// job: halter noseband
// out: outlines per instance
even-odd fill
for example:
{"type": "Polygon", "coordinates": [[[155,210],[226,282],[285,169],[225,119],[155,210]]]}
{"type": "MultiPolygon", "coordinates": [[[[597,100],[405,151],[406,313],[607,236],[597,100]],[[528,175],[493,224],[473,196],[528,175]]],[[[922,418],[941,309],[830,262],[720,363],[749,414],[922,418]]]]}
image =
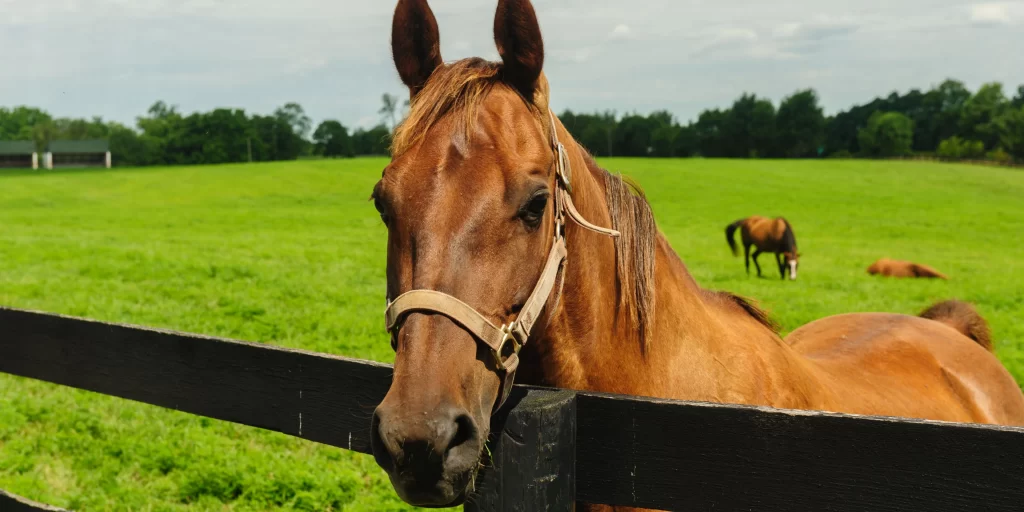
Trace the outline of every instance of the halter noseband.
{"type": "Polygon", "coordinates": [[[555,285],[567,256],[567,250],[564,229],[566,215],[583,228],[612,237],[621,236],[618,231],[596,226],[586,221],[576,209],[569,193],[571,189],[571,168],[565,148],[559,141],[554,115],[549,112],[551,119],[551,131],[557,176],[554,197],[555,208],[554,215],[555,226],[553,243],[544,268],[533,290],[515,320],[498,327],[472,307],[452,296],[438,291],[422,289],[409,291],[388,302],[385,312],[386,329],[392,335],[392,347],[397,350],[397,332],[406,316],[414,312],[426,312],[444,315],[471,334],[490,349],[496,371],[502,379],[500,393],[493,410],[499,409],[508,397],[519,363],[518,353],[528,340],[535,323],[543,311],[555,285]]]}

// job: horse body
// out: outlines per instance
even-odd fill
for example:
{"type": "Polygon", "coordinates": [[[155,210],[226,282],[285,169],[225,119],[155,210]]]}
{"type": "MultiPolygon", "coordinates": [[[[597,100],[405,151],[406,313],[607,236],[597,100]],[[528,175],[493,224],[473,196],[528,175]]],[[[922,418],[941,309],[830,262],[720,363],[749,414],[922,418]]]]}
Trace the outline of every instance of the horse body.
{"type": "MultiPolygon", "coordinates": [[[[984,323],[978,314],[962,305],[946,309],[928,318],[886,313],[850,313],[821,319],[806,325],[782,339],[760,311],[739,296],[700,288],[662,234],[657,234],[655,273],[656,293],[652,342],[645,348],[628,329],[616,329],[615,322],[599,331],[586,331],[586,324],[570,324],[547,333],[551,339],[539,345],[557,347],[545,353],[527,350],[523,367],[543,370],[521,374],[525,383],[667,398],[967,422],[1024,424],[1024,397],[1008,372],[987,349],[988,339],[971,340],[972,331],[962,326],[969,320],[984,323]]],[[[591,250],[601,239],[582,230],[574,235],[586,240],[570,249],[570,261],[580,261],[567,276],[567,310],[585,312],[595,296],[614,303],[614,280],[589,279],[589,260],[611,258],[591,250]]],[[[595,185],[608,180],[607,174],[579,149],[595,185]]],[[[600,306],[585,314],[569,315],[580,319],[599,318],[609,308],[600,306]]]]}
{"type": "Polygon", "coordinates": [[[934,319],[887,313],[858,313],[833,316],[810,323],[791,333],[785,341],[811,365],[813,378],[827,393],[823,402],[811,408],[867,415],[884,415],[961,422],[1024,425],[1024,406],[1020,389],[1010,375],[989,350],[989,340],[975,341],[968,338],[969,332],[959,331],[942,316],[934,319]]]}
{"type": "Polygon", "coordinates": [[[764,252],[774,254],[781,278],[785,279],[787,267],[790,272],[790,278],[796,280],[799,255],[794,234],[791,226],[787,220],[781,217],[769,218],[758,216],[752,216],[737,221],[726,227],[726,239],[734,255],[738,255],[734,234],[738,228],[741,232],[741,239],[744,250],[746,270],[749,276],[749,268],[751,259],[753,259],[759,278],[761,274],[761,269],[758,262],[758,257],[764,252]],[[750,249],[752,245],[756,251],[751,255],[750,249]]]}
{"type": "MultiPolygon", "coordinates": [[[[616,296],[614,280],[591,279],[590,267],[612,257],[613,249],[597,235],[578,230],[569,258],[574,264],[568,268],[565,303],[542,342],[524,350],[520,381],[540,385],[665,398],[950,421],[1024,425],[1024,396],[1010,374],[985,347],[988,340],[971,340],[972,331],[959,324],[983,322],[976,313],[955,308],[927,318],[885,313],[851,313],[824,318],[801,327],[782,340],[757,309],[739,297],[700,288],[662,234],[656,235],[656,293],[651,340],[646,349],[625,326],[625,319],[607,315],[616,296]]],[[[587,164],[590,189],[610,179],[580,149],[577,163],[587,164]]],[[[596,511],[641,509],[588,505],[580,510],[596,511]]],[[[594,218],[602,218],[601,209],[587,209],[594,218]]]]}
{"type": "Polygon", "coordinates": [[[868,267],[867,272],[873,275],[880,275],[890,277],[910,277],[948,279],[945,275],[931,267],[925,265],[907,261],[895,260],[887,258],[881,258],[868,267]]]}
{"type": "MultiPolygon", "coordinates": [[[[530,321],[535,328],[519,355],[518,382],[558,387],[676,399],[976,422],[1024,424],[1024,396],[998,360],[980,346],[979,316],[954,305],[933,308],[923,318],[888,314],[843,314],[813,322],[782,339],[761,309],[732,294],[701,289],[654,223],[650,207],[640,191],[600,168],[548,111],[546,79],[541,72],[543,51],[537,18],[528,0],[499,0],[494,32],[502,64],[473,59],[442,64],[436,23],[425,0],[400,0],[396,9],[392,43],[397,67],[412,96],[411,114],[395,134],[392,160],[373,192],[374,201],[388,230],[388,300],[413,290],[432,290],[456,300],[495,326],[514,325],[546,270],[545,256],[563,239],[568,252],[542,313],[530,321]],[[568,193],[582,219],[622,234],[616,240],[577,223],[560,223],[560,193],[568,193]],[[566,178],[560,178],[559,151],[551,141],[565,141],[566,178]]],[[[488,433],[489,418],[507,376],[494,367],[493,355],[474,333],[438,308],[411,312],[391,332],[396,354],[392,387],[374,413],[371,434],[374,455],[404,500],[419,506],[451,506],[469,497],[488,433]]]]}

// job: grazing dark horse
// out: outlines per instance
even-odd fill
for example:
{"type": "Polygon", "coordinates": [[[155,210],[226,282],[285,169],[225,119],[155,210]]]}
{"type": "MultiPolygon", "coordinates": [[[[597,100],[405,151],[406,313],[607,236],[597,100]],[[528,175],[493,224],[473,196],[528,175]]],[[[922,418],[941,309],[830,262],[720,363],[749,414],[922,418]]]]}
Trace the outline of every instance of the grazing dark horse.
{"type": "MultiPolygon", "coordinates": [[[[471,495],[495,408],[500,406],[516,373],[522,383],[654,397],[1001,424],[1024,424],[1024,394],[995,356],[963,331],[985,321],[955,305],[933,311],[932,318],[884,313],[849,314],[825,318],[798,329],[784,341],[762,311],[739,296],[700,288],[656,226],[649,204],[638,190],[597,166],[550,111],[541,32],[533,8],[528,0],[499,0],[494,28],[500,64],[473,58],[443,64],[436,21],[425,0],[400,0],[393,19],[392,44],[395,64],[412,97],[410,114],[393,135],[393,157],[371,195],[387,231],[387,329],[396,352],[391,388],[372,416],[371,441],[375,457],[404,501],[421,506],[454,506],[471,495]]],[[[580,510],[609,510],[580,504],[580,510]]]]}
{"type": "Polygon", "coordinates": [[[787,267],[789,271],[790,279],[795,280],[797,276],[799,254],[794,233],[791,226],[787,220],[781,217],[771,219],[759,216],[753,216],[737,221],[727,226],[725,231],[727,241],[734,255],[739,255],[734,236],[736,230],[741,228],[741,237],[744,249],[746,270],[748,275],[751,257],[754,262],[759,277],[761,277],[761,269],[758,262],[758,258],[762,252],[774,253],[781,279],[785,279],[787,267]],[[749,254],[751,245],[755,247],[753,255],[749,254]]]}
{"type": "Polygon", "coordinates": [[[947,276],[929,266],[908,261],[894,260],[887,258],[881,258],[868,267],[867,272],[873,275],[880,275],[890,277],[935,278],[946,280],[947,276]]]}

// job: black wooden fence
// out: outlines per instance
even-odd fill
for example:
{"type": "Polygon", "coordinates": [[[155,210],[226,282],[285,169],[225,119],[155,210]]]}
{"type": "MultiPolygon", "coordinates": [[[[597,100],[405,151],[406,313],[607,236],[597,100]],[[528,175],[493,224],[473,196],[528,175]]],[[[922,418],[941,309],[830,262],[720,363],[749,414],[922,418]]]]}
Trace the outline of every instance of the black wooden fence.
{"type": "MultiPolygon", "coordinates": [[[[483,511],[512,510],[569,510],[575,501],[670,510],[761,511],[905,511],[1024,510],[1024,429],[687,402],[518,386],[509,406],[493,419],[492,464],[479,479],[480,497],[468,509],[483,511]]],[[[391,371],[388,365],[257,344],[24,311],[0,308],[0,371],[270,430],[369,454],[369,416],[389,388],[391,371]]],[[[0,510],[56,510],[0,493],[0,510]]]]}

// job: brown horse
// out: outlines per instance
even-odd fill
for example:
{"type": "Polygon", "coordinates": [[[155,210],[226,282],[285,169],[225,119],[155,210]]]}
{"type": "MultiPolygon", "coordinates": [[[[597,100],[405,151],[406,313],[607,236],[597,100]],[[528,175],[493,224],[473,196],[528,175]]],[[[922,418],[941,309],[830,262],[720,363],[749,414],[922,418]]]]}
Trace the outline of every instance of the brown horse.
{"type": "Polygon", "coordinates": [[[656,226],[647,200],[625,181],[599,168],[549,111],[547,80],[542,73],[543,46],[537,18],[528,0],[499,0],[494,30],[501,63],[472,59],[442,63],[437,24],[425,0],[399,0],[393,21],[392,44],[395,64],[412,97],[410,113],[393,137],[393,157],[371,195],[387,229],[387,326],[396,352],[392,386],[372,417],[371,440],[375,457],[404,501],[421,506],[454,506],[470,495],[488,435],[490,414],[503,400],[517,368],[521,383],[667,398],[973,422],[1024,424],[1024,394],[992,353],[964,334],[963,326],[983,323],[976,314],[951,305],[928,318],[886,313],[847,314],[819,320],[795,331],[784,342],[760,310],[733,294],[701,289],[656,226]]]}
{"type": "Polygon", "coordinates": [[[759,216],[752,216],[734,222],[725,228],[726,239],[734,255],[738,256],[738,249],[734,236],[736,230],[740,229],[744,250],[746,270],[748,275],[750,263],[752,256],[759,278],[762,274],[757,259],[763,252],[774,253],[781,279],[785,279],[787,267],[789,271],[791,280],[795,280],[797,276],[799,254],[794,233],[791,226],[787,220],[781,217],[771,219],[759,216]],[[751,245],[755,247],[755,252],[751,256],[750,249],[751,245]]]}
{"type": "Polygon", "coordinates": [[[869,266],[867,270],[868,274],[892,277],[910,277],[948,279],[944,274],[926,265],[906,261],[894,260],[887,258],[881,258],[869,266]]]}

